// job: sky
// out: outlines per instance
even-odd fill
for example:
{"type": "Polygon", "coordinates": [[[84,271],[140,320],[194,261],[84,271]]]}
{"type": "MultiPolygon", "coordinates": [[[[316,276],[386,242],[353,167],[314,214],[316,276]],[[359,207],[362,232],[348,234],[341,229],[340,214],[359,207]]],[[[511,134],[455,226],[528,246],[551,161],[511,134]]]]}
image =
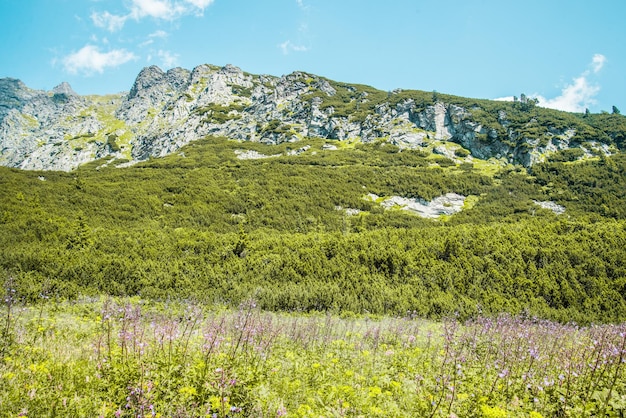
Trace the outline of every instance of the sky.
{"type": "Polygon", "coordinates": [[[178,66],[191,69],[200,64],[235,65],[250,73],[280,76],[295,71],[305,71],[338,81],[371,85],[382,90],[415,89],[475,98],[504,99],[523,94],[538,98],[540,105],[575,112],[612,110],[612,106],[626,110],[626,0],[448,0],[444,1],[420,0],[0,0],[0,77],[19,78],[30,88],[48,90],[67,80],[78,94],[107,94],[130,90],[137,74],[144,66],[157,65],[165,70],[178,66]]]}

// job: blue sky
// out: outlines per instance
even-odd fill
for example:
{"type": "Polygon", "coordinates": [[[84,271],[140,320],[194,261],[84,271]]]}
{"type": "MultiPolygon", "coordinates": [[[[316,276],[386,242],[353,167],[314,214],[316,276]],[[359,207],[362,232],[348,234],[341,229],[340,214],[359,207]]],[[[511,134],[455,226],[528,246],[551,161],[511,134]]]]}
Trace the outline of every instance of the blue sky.
{"type": "Polygon", "coordinates": [[[219,65],[232,64],[252,73],[282,75],[299,69],[340,81],[367,84],[383,90],[399,88],[425,90],[478,98],[503,98],[522,94],[539,97],[541,104],[570,111],[610,111],[613,104],[626,113],[626,2],[621,0],[476,0],[457,1],[388,0],[384,1],[341,0],[0,0],[0,77],[19,78],[32,88],[48,90],[67,80],[79,94],[102,94],[129,90],[137,74],[144,66],[155,64],[164,69],[180,66],[190,69],[204,63],[219,65]]]}

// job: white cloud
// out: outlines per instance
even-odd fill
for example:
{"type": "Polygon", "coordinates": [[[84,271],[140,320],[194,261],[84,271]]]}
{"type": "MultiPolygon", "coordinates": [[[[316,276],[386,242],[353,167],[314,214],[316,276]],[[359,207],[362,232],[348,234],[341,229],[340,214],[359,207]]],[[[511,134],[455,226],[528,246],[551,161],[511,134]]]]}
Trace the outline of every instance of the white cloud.
{"type": "Polygon", "coordinates": [[[91,15],[91,19],[97,27],[105,28],[111,32],[115,32],[121,30],[129,16],[121,16],[112,14],[107,11],[100,13],[94,11],[91,15]]]}
{"type": "Polygon", "coordinates": [[[589,78],[592,74],[597,74],[603,67],[607,60],[605,56],[601,54],[595,54],[592,58],[590,65],[591,70],[584,71],[581,75],[574,79],[572,83],[565,86],[558,97],[550,99],[538,95],[534,96],[539,100],[538,105],[543,107],[572,112],[582,112],[590,106],[596,103],[594,98],[600,90],[600,86],[589,80],[589,78]]]}
{"type": "Polygon", "coordinates": [[[595,54],[592,59],[592,69],[594,73],[598,73],[603,67],[606,62],[606,58],[604,55],[600,54],[595,54]]]}
{"type": "Polygon", "coordinates": [[[571,112],[581,112],[591,105],[596,104],[594,98],[600,90],[600,86],[591,84],[587,79],[587,75],[584,74],[573,80],[572,84],[566,86],[562,91],[560,96],[552,99],[546,99],[541,96],[537,96],[539,106],[571,112]]]}
{"type": "Polygon", "coordinates": [[[101,52],[97,46],[87,45],[81,49],[63,58],[63,64],[66,71],[71,74],[81,73],[85,75],[89,75],[95,72],[99,73],[103,73],[106,67],[116,67],[137,58],[133,53],[122,49],[113,50],[106,52],[101,52]]]}
{"type": "Polygon", "coordinates": [[[308,50],[307,46],[294,44],[289,40],[286,41],[278,45],[284,55],[288,55],[291,52],[304,52],[308,51],[308,50]]]}
{"type": "MultiPolygon", "coordinates": [[[[538,101],[538,106],[571,112],[582,112],[589,107],[597,103],[594,98],[600,90],[600,86],[591,81],[590,77],[600,72],[608,59],[602,54],[594,54],[587,70],[572,80],[572,82],[563,88],[560,95],[554,98],[548,99],[540,94],[531,94],[527,97],[536,98],[538,101]]],[[[514,101],[513,96],[509,96],[492,99],[498,101],[514,101]]]]}
{"type": "Polygon", "coordinates": [[[162,65],[163,67],[168,69],[171,68],[176,67],[178,64],[179,55],[177,54],[173,54],[169,51],[159,50],[157,54],[160,59],[161,59],[162,65]]]}
{"type": "Polygon", "coordinates": [[[168,0],[132,0],[130,16],[137,20],[139,20],[145,17],[150,17],[165,20],[174,20],[184,14],[186,10],[182,4],[178,3],[173,3],[168,0]]]}
{"type": "Polygon", "coordinates": [[[154,39],[147,39],[147,40],[139,44],[138,46],[143,48],[144,47],[148,46],[154,43],[154,39]]]}
{"type": "Polygon", "coordinates": [[[169,21],[173,21],[185,15],[194,14],[201,17],[206,8],[215,2],[212,0],[130,0],[129,4],[127,7],[128,13],[124,15],[115,15],[107,11],[101,12],[93,12],[91,15],[92,22],[98,27],[107,29],[111,32],[115,32],[121,30],[129,18],[131,18],[137,21],[147,17],[169,21]]]}
{"type": "Polygon", "coordinates": [[[215,0],[185,0],[186,3],[189,4],[195,8],[196,8],[196,14],[201,15],[204,11],[204,9],[211,5],[214,1],[215,0]]]}
{"type": "MultiPolygon", "coordinates": [[[[298,31],[297,35],[298,43],[293,43],[290,39],[278,45],[284,55],[287,55],[291,52],[305,52],[310,49],[301,43],[302,39],[308,39],[308,24],[305,22],[301,22],[298,27],[298,31]]],[[[298,1],[298,5],[302,7],[301,1],[298,1]]]]}
{"type": "Polygon", "coordinates": [[[309,6],[304,3],[304,0],[296,0],[296,2],[299,8],[305,11],[308,11],[309,7],[309,6]]]}
{"type": "Polygon", "coordinates": [[[145,47],[150,45],[154,43],[156,38],[157,39],[163,39],[170,35],[166,32],[162,30],[158,30],[148,35],[148,39],[143,42],[139,44],[139,47],[145,47]]]}
{"type": "Polygon", "coordinates": [[[162,30],[158,30],[148,35],[150,39],[151,38],[166,38],[168,35],[168,33],[162,30]]]}

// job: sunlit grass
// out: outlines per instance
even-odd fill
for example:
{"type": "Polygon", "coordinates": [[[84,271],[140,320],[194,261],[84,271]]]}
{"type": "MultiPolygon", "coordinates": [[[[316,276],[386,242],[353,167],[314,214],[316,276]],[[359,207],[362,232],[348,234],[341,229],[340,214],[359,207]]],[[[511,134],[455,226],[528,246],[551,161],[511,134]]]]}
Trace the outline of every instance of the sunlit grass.
{"type": "Polygon", "coordinates": [[[5,320],[0,363],[0,402],[3,416],[202,417],[312,417],[329,416],[460,417],[623,416],[626,405],[624,374],[626,331],[625,325],[579,327],[520,317],[483,318],[463,324],[452,318],[442,322],[425,321],[408,314],[405,318],[336,316],[328,314],[269,313],[258,310],[252,300],[243,304],[238,310],[180,302],[159,302],[137,299],[100,298],[74,303],[49,303],[33,306],[4,305],[5,320]]]}

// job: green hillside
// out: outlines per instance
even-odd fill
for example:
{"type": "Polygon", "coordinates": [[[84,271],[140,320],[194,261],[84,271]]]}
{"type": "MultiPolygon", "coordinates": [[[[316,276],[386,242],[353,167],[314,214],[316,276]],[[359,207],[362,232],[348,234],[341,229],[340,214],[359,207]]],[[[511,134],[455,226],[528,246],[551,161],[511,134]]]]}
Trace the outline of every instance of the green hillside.
{"type": "Polygon", "coordinates": [[[363,85],[342,83],[331,80],[326,80],[336,90],[336,94],[329,96],[325,93],[315,89],[304,98],[308,100],[318,98],[322,102],[320,106],[322,110],[332,108],[334,116],[346,117],[355,122],[363,122],[368,118],[376,122],[379,116],[376,111],[381,105],[394,109],[399,105],[410,103],[415,105],[411,112],[416,114],[439,102],[460,107],[465,110],[461,114],[462,120],[454,120],[454,114],[451,123],[456,125],[465,121],[475,123],[494,133],[493,137],[483,134],[478,134],[477,139],[487,145],[498,142],[515,150],[525,152],[537,147],[544,148],[553,139],[571,129],[572,135],[568,140],[568,144],[573,147],[582,146],[590,152],[597,151],[597,142],[623,150],[626,143],[626,117],[618,113],[572,113],[536,106],[536,100],[527,97],[523,94],[513,102],[468,98],[435,92],[399,89],[392,92],[387,92],[363,85]]]}
{"type": "Polygon", "coordinates": [[[534,165],[530,170],[480,160],[459,164],[445,157],[416,150],[401,150],[383,140],[369,144],[332,142],[341,149],[325,150],[325,140],[313,139],[273,146],[208,137],[183,148],[177,154],[118,169],[99,160],[70,173],[22,171],[0,167],[0,268],[5,279],[25,301],[37,300],[42,295],[67,299],[89,294],[138,295],[147,298],[179,298],[224,303],[235,306],[251,296],[264,309],[402,315],[409,311],[434,319],[456,313],[462,318],[502,312],[525,313],[566,322],[618,322],[626,319],[626,159],[622,154],[574,162],[551,162],[534,165]],[[429,220],[398,208],[384,209],[379,200],[392,196],[430,200],[449,192],[467,196],[463,212],[429,220]],[[534,202],[552,202],[565,208],[565,213],[558,215],[534,202]],[[271,158],[237,159],[242,151],[255,151],[271,158]],[[285,155],[306,145],[311,146],[299,155],[285,155]]]}

